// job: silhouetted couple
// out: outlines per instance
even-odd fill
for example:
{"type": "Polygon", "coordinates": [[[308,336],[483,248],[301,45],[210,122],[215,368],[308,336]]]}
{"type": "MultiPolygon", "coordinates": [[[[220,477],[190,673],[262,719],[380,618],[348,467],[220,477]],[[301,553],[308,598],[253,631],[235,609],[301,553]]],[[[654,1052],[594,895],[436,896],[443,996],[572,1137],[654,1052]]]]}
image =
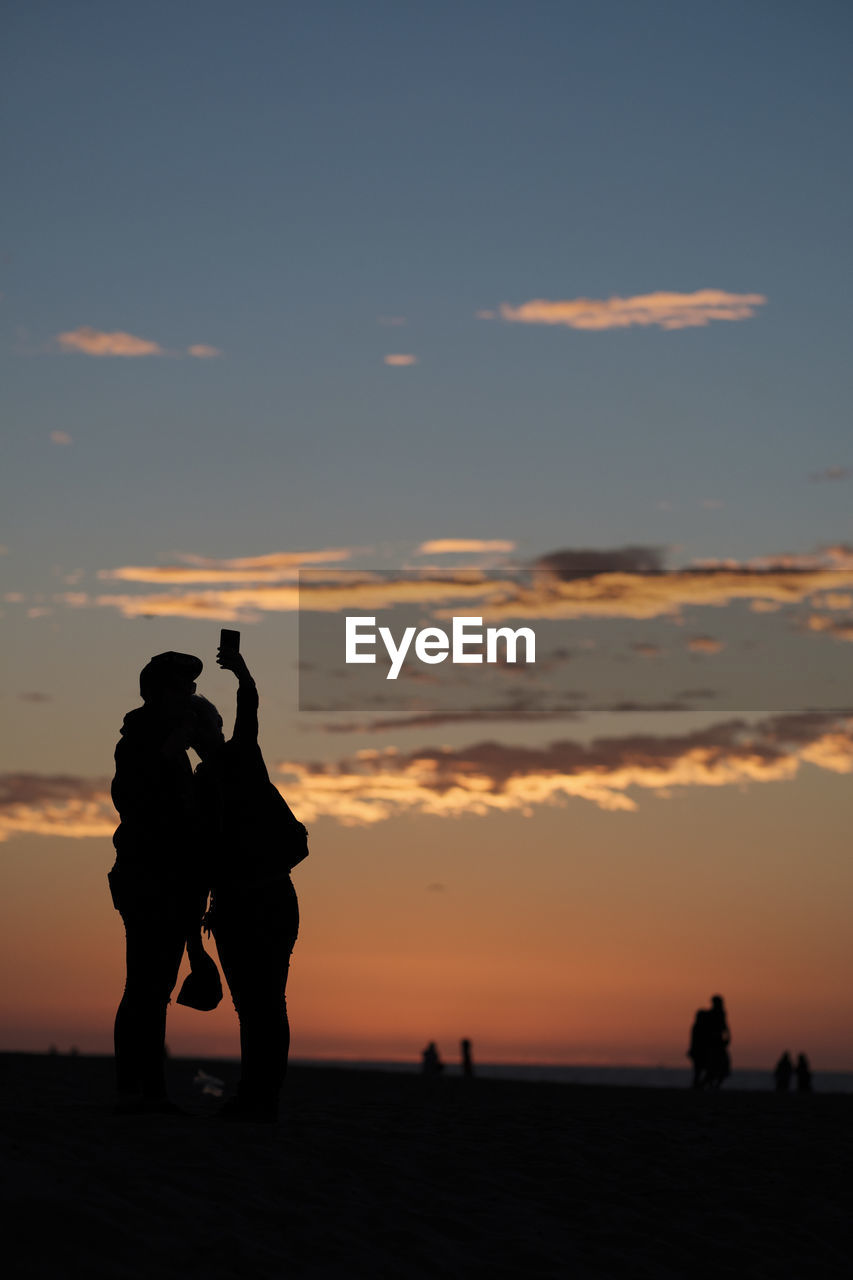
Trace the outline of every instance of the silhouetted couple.
{"type": "Polygon", "coordinates": [[[289,1040],[285,993],[290,957],[298,930],[298,904],[289,871],[307,855],[307,834],[270,780],[258,742],[258,693],[243,657],[235,650],[219,649],[218,664],[238,676],[237,713],[232,737],[226,742],[218,710],[195,691],[203,663],[196,657],[171,652],[155,656],[139,675],[143,706],[126,715],[116,751],[112,796],[121,820],[114,837],[116,860],[109,877],[113,901],[124,922],[127,941],[127,978],[114,1027],[119,1110],[130,1112],[174,1111],[166,1093],[164,1066],[166,1012],[186,948],[193,971],[178,998],[199,1008],[214,1007],[218,980],[200,940],[208,891],[212,901],[207,917],[240,1023],[241,1079],[236,1097],[226,1103],[219,1115],[229,1119],[273,1120],[286,1070],[289,1040]],[[194,775],[186,750],[191,746],[202,759],[194,775]]]}
{"type": "Polygon", "coordinates": [[[812,1092],[812,1076],[809,1061],[806,1055],[802,1053],[798,1056],[796,1066],[787,1050],[778,1061],[774,1070],[774,1080],[776,1092],[788,1092],[792,1077],[796,1076],[798,1092],[812,1092]]]}
{"type": "Polygon", "coordinates": [[[728,1047],[731,1039],[723,1000],[721,996],[716,995],[712,997],[710,1008],[697,1010],[692,1028],[690,1044],[687,1055],[693,1062],[693,1088],[719,1088],[732,1071],[728,1047]]]}

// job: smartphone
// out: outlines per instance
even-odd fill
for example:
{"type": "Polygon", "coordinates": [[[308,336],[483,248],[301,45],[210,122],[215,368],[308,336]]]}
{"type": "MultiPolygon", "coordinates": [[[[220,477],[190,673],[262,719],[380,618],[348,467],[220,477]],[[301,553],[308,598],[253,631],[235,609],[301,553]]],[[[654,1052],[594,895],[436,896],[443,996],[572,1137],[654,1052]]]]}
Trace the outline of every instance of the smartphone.
{"type": "Polygon", "coordinates": [[[235,654],[239,654],[240,638],[240,632],[235,630],[222,629],[220,633],[220,649],[223,654],[230,653],[235,654]]]}

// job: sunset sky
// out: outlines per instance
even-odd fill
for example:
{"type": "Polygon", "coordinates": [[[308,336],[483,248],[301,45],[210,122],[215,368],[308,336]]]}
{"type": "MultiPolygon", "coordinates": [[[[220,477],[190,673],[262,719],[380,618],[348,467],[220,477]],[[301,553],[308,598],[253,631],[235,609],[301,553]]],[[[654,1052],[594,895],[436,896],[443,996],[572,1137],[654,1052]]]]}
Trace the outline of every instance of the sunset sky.
{"type": "MultiPolygon", "coordinates": [[[[850,7],[839,0],[597,0],[488,0],[85,3],[12,0],[2,42],[5,196],[0,258],[0,367],[5,423],[0,513],[0,817],[4,1048],[109,1051],[123,964],[123,929],[109,899],[112,755],[124,712],[138,704],[138,671],[154,653],[175,648],[204,658],[199,687],[232,720],[235,681],[214,664],[220,626],[236,627],[261,693],[261,743],[272,775],[311,834],[311,857],[293,873],[303,913],[288,995],[296,1057],[414,1058],[431,1038],[451,1060],[467,1035],[481,1060],[683,1064],[692,1013],[719,990],[730,1008],[735,1066],[770,1066],[786,1047],[822,1068],[853,1069],[850,920],[853,798],[853,449],[850,442],[850,7]],[[345,613],[380,614],[397,628],[471,614],[538,629],[537,669],[412,675],[354,700],[323,646],[345,613]]],[[[213,1015],[173,1007],[167,1036],[172,1052],[237,1053],[236,1019],[227,999],[213,1015]]]]}

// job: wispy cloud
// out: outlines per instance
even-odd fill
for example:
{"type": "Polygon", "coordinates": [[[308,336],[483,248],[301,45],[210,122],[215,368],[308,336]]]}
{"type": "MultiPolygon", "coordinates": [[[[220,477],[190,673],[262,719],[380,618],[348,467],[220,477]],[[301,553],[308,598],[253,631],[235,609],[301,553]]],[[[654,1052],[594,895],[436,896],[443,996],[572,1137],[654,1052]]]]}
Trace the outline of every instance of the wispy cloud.
{"type": "Polygon", "coordinates": [[[687,647],[690,652],[706,654],[715,654],[721,651],[726,647],[723,641],[707,635],[697,635],[688,638],[687,643],[687,647]]]}
{"type": "Polygon", "coordinates": [[[807,626],[809,630],[830,635],[843,641],[853,642],[853,617],[838,619],[823,615],[813,615],[808,618],[807,626]]]}
{"type": "MultiPolygon", "coordinates": [[[[538,748],[489,741],[458,749],[428,747],[403,754],[394,748],[362,751],[336,762],[284,762],[278,766],[280,787],[302,822],[326,816],[346,825],[371,824],[409,813],[448,817],[506,812],[530,814],[539,806],[560,805],[573,798],[585,799],[603,810],[635,811],[638,803],[630,791],[651,792],[665,798],[675,788],[736,786],[792,780],[806,764],[839,774],[853,773],[853,710],[840,715],[812,712],[774,717],[754,724],[732,719],[690,733],[675,735],[636,735],[596,739],[588,744],[565,739],[538,748]]],[[[0,841],[27,834],[74,838],[110,836],[118,824],[106,780],[59,774],[0,774],[0,841]]]]}
{"type": "Polygon", "coordinates": [[[579,797],[605,810],[635,811],[638,802],[628,792],[639,789],[665,796],[675,788],[736,786],[793,779],[805,763],[840,774],[853,773],[853,721],[816,712],[772,718],[753,725],[735,719],[684,735],[601,738],[587,744],[563,740],[538,749],[486,741],[464,749],[428,748],[403,754],[394,748],[361,751],[335,763],[282,762],[279,771],[289,779],[281,784],[290,804],[304,822],[324,815],[347,825],[373,824],[408,812],[447,817],[518,811],[530,815],[537,806],[560,804],[579,797]]]}
{"type": "MultiPolygon", "coordinates": [[[[176,586],[239,583],[233,588],[98,596],[93,603],[118,609],[127,616],[159,615],[244,620],[263,612],[373,610],[414,603],[433,608],[437,619],[467,601],[485,620],[611,618],[636,619],[677,618],[686,607],[721,607],[742,600],[757,612],[770,612],[820,596],[825,599],[853,588],[853,549],[839,544],[811,554],[760,558],[748,562],[716,561],[674,570],[662,570],[659,550],[648,547],[626,547],[609,550],[565,549],[541,556],[523,569],[436,568],[386,573],[331,568],[296,587],[297,568],[346,559],[347,549],[273,555],[233,560],[181,557],[187,563],[159,566],[127,566],[101,571],[101,579],[176,586]]],[[[447,539],[422,544],[419,553],[472,545],[479,550],[513,544],[447,539]]]]}
{"type": "Polygon", "coordinates": [[[545,709],[535,706],[525,706],[514,703],[505,707],[467,708],[459,710],[426,712],[405,716],[380,718],[364,721],[341,721],[329,722],[316,727],[327,733],[353,733],[370,734],[477,723],[493,724],[544,723],[577,719],[580,713],[576,707],[549,708],[545,709]]]}
{"type": "Polygon", "coordinates": [[[387,366],[398,367],[406,367],[411,366],[417,363],[419,359],[413,354],[401,353],[395,354],[388,354],[384,356],[384,362],[387,366]]]}
{"type": "Polygon", "coordinates": [[[757,308],[766,304],[766,296],[756,293],[740,294],[714,289],[704,289],[689,293],[663,291],[627,297],[614,296],[608,299],[579,298],[563,300],[534,299],[518,306],[502,303],[497,312],[478,312],[481,318],[499,318],[512,323],[554,325],[583,330],[604,330],[656,326],[668,330],[705,326],[712,320],[742,320],[754,317],[757,308]]]}
{"type": "Polygon", "coordinates": [[[345,547],[297,552],[277,552],[255,557],[217,559],[188,555],[174,557],[184,563],[154,566],[123,566],[113,569],[99,571],[99,579],[145,583],[175,583],[241,582],[248,583],[296,581],[300,569],[307,566],[339,562],[349,558],[353,552],[345,547]]]}
{"type": "Polygon", "coordinates": [[[110,836],[116,828],[118,821],[110,799],[108,785],[104,779],[89,779],[71,775],[45,775],[28,773],[0,774],[0,843],[15,835],[30,834],[77,838],[110,836]]]}
{"type": "MultiPolygon", "coordinates": [[[[78,353],[96,357],[112,357],[135,358],[157,356],[178,355],[182,353],[170,351],[157,342],[122,331],[103,332],[90,326],[81,326],[74,330],[58,334],[56,340],[61,351],[71,353],[78,353]]],[[[205,344],[194,344],[186,348],[186,354],[193,358],[208,359],[219,357],[222,353],[218,348],[205,344]]]]}
{"type": "Polygon", "coordinates": [[[415,555],[428,555],[498,553],[502,552],[507,553],[514,551],[516,547],[516,542],[508,540],[490,540],[451,538],[445,538],[424,542],[417,549],[415,555]]]}
{"type": "Polygon", "coordinates": [[[72,437],[67,432],[59,430],[55,430],[50,433],[50,437],[51,442],[57,445],[66,446],[72,444],[72,437]]]}
{"type": "Polygon", "coordinates": [[[61,349],[67,352],[76,352],[97,357],[135,357],[160,356],[166,353],[159,343],[121,331],[107,332],[100,331],[88,326],[82,326],[75,330],[59,334],[57,340],[61,349]]]}

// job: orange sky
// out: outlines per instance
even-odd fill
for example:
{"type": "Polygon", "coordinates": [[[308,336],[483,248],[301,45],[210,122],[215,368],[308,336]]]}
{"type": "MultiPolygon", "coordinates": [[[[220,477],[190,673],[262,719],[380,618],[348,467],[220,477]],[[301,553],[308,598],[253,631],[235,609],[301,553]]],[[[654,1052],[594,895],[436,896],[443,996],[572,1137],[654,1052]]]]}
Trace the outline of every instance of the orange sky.
{"type": "MultiPolygon", "coordinates": [[[[850,778],[813,771],[795,783],[770,783],[759,788],[688,791],[669,799],[647,798],[636,813],[603,812],[578,800],[533,816],[393,819],[377,827],[344,828],[321,818],[312,827],[313,856],[295,871],[304,920],[293,963],[289,997],[295,1056],[414,1058],[429,1038],[451,1059],[460,1036],[471,1037],[482,1060],[509,1061],[682,1063],[693,1008],[721,990],[730,1008],[735,1065],[764,1066],[784,1047],[809,1052],[817,1066],[843,1068],[853,1065],[847,912],[853,880],[847,848],[850,778]]],[[[10,841],[5,850],[12,893],[3,900],[3,936],[10,982],[4,1009],[4,1047],[109,1050],[112,1013],[121,989],[122,929],[105,889],[110,847],[105,840],[32,837],[10,841]]],[[[168,1039],[173,1052],[236,1053],[235,1019],[227,999],[212,1015],[172,1007],[168,1039]]]]}

